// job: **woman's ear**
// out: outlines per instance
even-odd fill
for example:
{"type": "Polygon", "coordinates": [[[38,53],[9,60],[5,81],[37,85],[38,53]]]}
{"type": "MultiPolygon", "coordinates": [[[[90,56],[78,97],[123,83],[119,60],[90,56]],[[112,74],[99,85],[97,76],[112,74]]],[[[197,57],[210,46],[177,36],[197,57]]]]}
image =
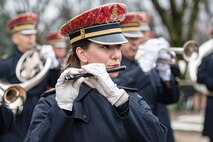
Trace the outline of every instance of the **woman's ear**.
{"type": "Polygon", "coordinates": [[[80,47],[77,47],[76,49],[76,53],[81,62],[85,63],[89,62],[88,61],[86,54],[86,50],[80,47]]]}

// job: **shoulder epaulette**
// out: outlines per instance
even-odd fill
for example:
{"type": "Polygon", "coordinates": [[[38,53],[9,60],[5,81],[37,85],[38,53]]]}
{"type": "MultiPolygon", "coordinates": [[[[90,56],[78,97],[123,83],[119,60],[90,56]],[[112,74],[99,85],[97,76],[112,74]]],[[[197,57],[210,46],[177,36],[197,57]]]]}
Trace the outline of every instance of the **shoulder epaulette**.
{"type": "Polygon", "coordinates": [[[118,88],[123,89],[127,91],[133,92],[137,92],[139,90],[137,88],[133,88],[121,86],[118,86],[118,88]]]}
{"type": "Polygon", "coordinates": [[[51,88],[53,89],[50,89],[44,92],[41,97],[46,97],[50,95],[54,95],[55,93],[55,88],[51,88]]]}

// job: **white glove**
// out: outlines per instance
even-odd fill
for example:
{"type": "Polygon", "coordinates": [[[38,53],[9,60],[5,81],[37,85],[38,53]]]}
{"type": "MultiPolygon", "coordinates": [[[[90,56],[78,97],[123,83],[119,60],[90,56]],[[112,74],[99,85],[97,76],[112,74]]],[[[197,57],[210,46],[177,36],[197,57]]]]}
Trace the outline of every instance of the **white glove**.
{"type": "Polygon", "coordinates": [[[163,38],[157,38],[153,39],[150,39],[148,40],[143,44],[139,46],[139,50],[142,50],[143,51],[143,55],[138,57],[141,57],[137,59],[140,66],[144,72],[148,72],[149,71],[154,67],[156,66],[156,62],[159,56],[159,51],[165,48],[168,48],[169,47],[169,43],[163,38]]]}
{"type": "Polygon", "coordinates": [[[167,48],[169,48],[170,45],[166,39],[162,37],[158,38],[157,39],[157,45],[160,49],[161,50],[167,48]]]}
{"type": "Polygon", "coordinates": [[[51,45],[45,45],[41,46],[41,54],[43,58],[48,59],[46,58],[51,58],[51,64],[50,69],[53,69],[58,67],[59,66],[59,62],[56,57],[53,49],[51,45]]]}
{"type": "Polygon", "coordinates": [[[55,87],[56,89],[56,99],[58,106],[62,109],[63,109],[67,110],[72,111],[73,105],[74,100],[75,100],[79,93],[79,89],[81,84],[84,80],[84,78],[82,77],[76,80],[65,80],[65,76],[69,75],[74,76],[74,75],[82,73],[83,70],[82,69],[72,68],[68,68],[62,73],[57,81],[57,83],[55,87]]]}
{"type": "Polygon", "coordinates": [[[158,71],[161,78],[165,81],[172,80],[170,79],[171,73],[170,65],[168,63],[164,62],[163,61],[163,60],[168,61],[172,60],[171,59],[171,56],[167,51],[163,50],[162,49],[159,53],[159,59],[160,59],[157,63],[156,68],[158,71]]]}
{"type": "Polygon", "coordinates": [[[114,85],[114,83],[110,77],[106,70],[106,68],[104,64],[96,63],[92,63],[94,64],[90,64],[83,66],[82,65],[82,69],[86,72],[91,74],[95,76],[95,78],[93,77],[91,77],[87,80],[90,82],[94,85],[99,92],[101,94],[107,98],[107,99],[111,104],[116,106],[116,107],[123,104],[124,103],[128,100],[128,95],[123,89],[119,89],[115,83],[114,85]]]}

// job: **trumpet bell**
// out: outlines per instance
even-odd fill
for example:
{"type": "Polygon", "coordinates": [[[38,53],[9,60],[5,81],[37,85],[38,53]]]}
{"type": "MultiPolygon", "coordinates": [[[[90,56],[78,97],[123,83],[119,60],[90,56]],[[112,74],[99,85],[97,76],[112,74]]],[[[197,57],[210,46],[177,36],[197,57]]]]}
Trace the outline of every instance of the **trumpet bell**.
{"type": "Polygon", "coordinates": [[[4,84],[0,84],[0,88],[2,89],[3,94],[1,94],[2,96],[2,105],[9,109],[11,109],[14,113],[18,113],[22,111],[23,105],[26,100],[26,93],[25,89],[20,86],[15,84],[11,85],[4,84]]]}
{"type": "Polygon", "coordinates": [[[198,68],[204,56],[205,56],[211,52],[213,51],[213,39],[211,39],[202,44],[199,48],[199,55],[197,59],[191,62],[189,62],[188,67],[187,69],[189,74],[189,78],[197,84],[193,86],[195,87],[194,88],[198,91],[203,92],[201,93],[208,94],[209,92],[209,91],[205,85],[203,84],[201,84],[197,83],[197,74],[198,68]]]}
{"type": "Polygon", "coordinates": [[[197,59],[199,55],[199,50],[197,42],[196,42],[192,40],[188,41],[183,45],[183,58],[188,62],[189,62],[193,61],[197,59]]]}
{"type": "Polygon", "coordinates": [[[195,40],[192,40],[188,41],[184,44],[182,48],[178,47],[172,47],[164,49],[161,49],[167,51],[171,56],[171,60],[159,59],[158,60],[158,61],[163,62],[170,64],[177,64],[178,62],[177,57],[176,59],[176,54],[181,54],[183,55],[183,59],[188,62],[191,62],[197,59],[199,55],[199,48],[197,42],[193,41],[195,40]]]}

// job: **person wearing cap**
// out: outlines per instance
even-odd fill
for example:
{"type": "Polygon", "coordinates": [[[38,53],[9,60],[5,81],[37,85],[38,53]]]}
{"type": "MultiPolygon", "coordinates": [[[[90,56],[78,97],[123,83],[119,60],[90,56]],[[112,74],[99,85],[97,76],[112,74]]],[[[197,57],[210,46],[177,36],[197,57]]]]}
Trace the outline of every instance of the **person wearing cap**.
{"type": "Polygon", "coordinates": [[[154,113],[159,119],[167,128],[168,129],[167,138],[167,142],[175,142],[174,137],[170,122],[170,117],[169,112],[167,108],[167,105],[173,104],[178,102],[180,96],[180,92],[179,88],[178,83],[175,78],[180,76],[180,71],[178,67],[178,65],[171,65],[167,63],[163,62],[163,60],[168,61],[172,60],[171,59],[171,55],[165,50],[163,49],[169,48],[169,43],[163,38],[154,38],[150,39],[146,39],[148,40],[142,45],[139,46],[139,50],[143,50],[144,53],[143,53],[142,57],[137,59],[140,64],[141,62],[141,65],[142,69],[150,75],[150,78],[151,82],[156,82],[156,77],[157,74],[158,78],[158,88],[164,92],[160,92],[158,96],[160,96],[159,100],[155,103],[155,109],[154,113]],[[153,76],[154,72],[156,75],[154,75],[153,76]]]}
{"type": "MultiPolygon", "coordinates": [[[[150,22],[151,18],[149,14],[144,11],[140,12],[140,13],[143,18],[139,28],[141,32],[142,32],[144,36],[140,38],[141,42],[140,46],[139,44],[139,49],[136,55],[136,59],[141,61],[143,64],[142,66],[144,71],[148,71],[152,70],[153,66],[155,66],[154,70],[156,70],[159,74],[162,85],[166,83],[168,88],[172,84],[173,88],[176,88],[177,92],[176,94],[172,93],[167,95],[176,96],[174,100],[173,98],[173,101],[168,98],[164,98],[165,102],[158,102],[155,113],[156,115],[163,124],[167,127],[168,131],[167,138],[167,142],[173,142],[175,141],[172,128],[171,129],[169,110],[168,112],[167,105],[169,104],[173,104],[178,102],[180,94],[179,91],[178,83],[175,79],[175,78],[180,77],[180,70],[178,66],[178,64],[171,65],[164,62],[160,62],[163,60],[171,60],[171,55],[166,51],[162,49],[170,48],[169,47],[170,45],[166,39],[161,37],[157,38],[156,39],[155,34],[150,26],[150,22]]],[[[155,76],[150,79],[155,80],[155,76]]]]}
{"type": "Polygon", "coordinates": [[[46,44],[51,45],[53,48],[58,64],[59,65],[54,68],[50,69],[48,76],[49,74],[49,83],[47,84],[51,85],[47,87],[50,88],[50,86],[55,86],[56,83],[58,78],[59,77],[61,72],[61,68],[64,68],[65,64],[65,57],[67,49],[67,44],[66,39],[62,36],[60,32],[56,32],[48,34],[45,40],[46,44]]]}
{"type": "Polygon", "coordinates": [[[125,65],[127,68],[126,70],[121,72],[115,80],[118,84],[124,85],[126,86],[138,88],[140,93],[138,94],[143,94],[144,99],[145,99],[152,109],[153,113],[155,114],[156,107],[156,103],[160,101],[164,101],[165,97],[165,96],[161,94],[165,94],[167,99],[171,99],[171,101],[176,100],[176,96],[171,95],[167,95],[169,91],[170,92],[176,91],[176,89],[172,88],[168,90],[169,89],[165,86],[161,86],[161,81],[159,75],[156,71],[157,70],[152,70],[148,72],[144,70],[144,61],[138,60],[138,62],[135,58],[137,52],[140,44],[140,39],[143,35],[139,29],[141,21],[143,20],[142,16],[137,12],[128,12],[126,18],[121,22],[121,26],[123,33],[123,34],[128,40],[129,41],[121,46],[121,51],[123,56],[122,58],[121,65],[125,65]],[[153,76],[154,80],[151,80],[153,76]]]}
{"type": "Polygon", "coordinates": [[[61,28],[61,34],[69,36],[72,49],[68,52],[66,68],[62,73],[57,82],[55,90],[44,95],[39,102],[34,112],[30,127],[25,141],[52,141],[50,142],[66,141],[81,142],[79,141],[98,142],[136,142],[140,141],[149,142],[161,142],[165,141],[166,129],[151,112],[149,107],[142,98],[135,92],[131,92],[118,87],[111,78],[116,77],[118,72],[107,73],[106,68],[114,68],[120,66],[121,55],[120,46],[127,41],[123,35],[120,26],[120,21],[125,17],[126,11],[126,5],[119,3],[112,3],[103,5],[90,10],[66,22],[61,28]],[[74,76],[87,73],[92,74],[86,78],[83,76],[73,80],[65,80],[66,75],[74,76]]]}
{"type": "MultiPolygon", "coordinates": [[[[16,75],[16,67],[20,58],[28,51],[32,49],[36,44],[36,34],[37,32],[36,27],[38,19],[37,15],[33,13],[29,12],[25,12],[17,15],[9,20],[7,25],[9,30],[11,31],[11,39],[14,44],[15,51],[7,58],[0,61],[0,80],[5,83],[14,84],[20,84],[21,82],[16,75]]],[[[23,109],[19,112],[13,111],[5,106],[4,105],[0,106],[0,124],[1,122],[0,130],[1,134],[0,135],[0,141],[3,142],[12,142],[10,141],[22,142],[25,137],[27,133],[28,127],[29,126],[33,110],[39,99],[41,94],[44,92],[48,82],[46,81],[49,80],[45,77],[40,83],[28,91],[27,92],[27,98],[23,105],[23,109]]]]}
{"type": "MultiPolygon", "coordinates": [[[[144,19],[143,18],[139,12],[128,12],[126,18],[121,22],[121,26],[123,33],[123,35],[128,39],[128,43],[123,44],[121,47],[121,51],[123,56],[122,58],[121,65],[125,65],[127,68],[126,70],[121,72],[114,80],[118,85],[122,85],[130,87],[138,88],[138,92],[144,99],[148,104],[151,107],[153,114],[157,115],[157,111],[158,103],[164,103],[164,104],[176,102],[178,100],[179,96],[179,89],[175,82],[172,81],[171,86],[172,87],[168,87],[166,83],[162,81],[158,71],[152,67],[148,72],[145,67],[144,69],[144,64],[150,62],[149,59],[146,63],[144,60],[136,60],[136,55],[139,49],[138,49],[141,42],[140,38],[141,39],[144,36],[140,29],[141,25],[141,23],[144,19]]],[[[154,47],[150,47],[151,49],[160,51],[159,50],[160,46],[158,50],[155,45],[154,47]],[[152,49],[155,48],[157,49],[152,49]]],[[[156,56],[157,59],[159,54],[155,51],[156,55],[152,55],[152,56],[156,56]]],[[[150,58],[151,59],[155,57],[150,58]]]]}
{"type": "Polygon", "coordinates": [[[201,59],[200,57],[201,62],[199,66],[198,65],[197,76],[197,82],[205,85],[209,92],[207,96],[206,106],[205,111],[205,115],[203,127],[202,135],[208,137],[209,141],[209,142],[213,142],[213,130],[211,126],[212,126],[213,113],[213,97],[212,99],[213,91],[213,72],[212,74],[213,66],[213,45],[212,47],[213,41],[213,30],[212,28],[211,33],[212,39],[211,39],[207,41],[202,45],[201,46],[206,48],[205,51],[201,50],[202,49],[204,49],[204,48],[200,48],[201,53],[201,59]],[[207,49],[209,50],[206,50],[207,49]]]}
{"type": "Polygon", "coordinates": [[[140,11],[139,14],[141,15],[142,19],[142,20],[139,27],[140,31],[143,33],[143,37],[141,39],[141,43],[143,43],[148,40],[148,39],[153,38],[155,37],[155,33],[153,32],[151,27],[150,26],[151,21],[151,17],[149,13],[144,11],[140,11]]]}

